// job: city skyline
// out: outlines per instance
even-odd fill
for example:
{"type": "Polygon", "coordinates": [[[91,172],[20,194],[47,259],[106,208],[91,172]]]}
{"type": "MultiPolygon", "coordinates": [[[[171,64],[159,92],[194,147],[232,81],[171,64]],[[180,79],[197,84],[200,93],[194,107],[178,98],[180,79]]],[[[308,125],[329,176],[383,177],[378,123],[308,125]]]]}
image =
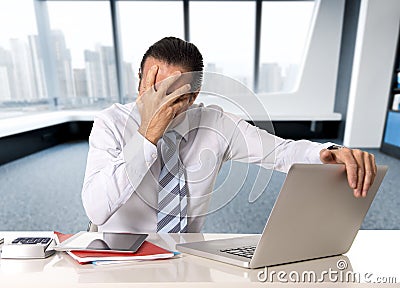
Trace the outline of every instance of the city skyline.
{"type": "MultiPolygon", "coordinates": [[[[1,12],[2,33],[0,33],[0,107],[24,104],[38,103],[71,106],[100,104],[104,106],[119,99],[113,36],[109,6],[106,2],[96,1],[83,1],[71,3],[67,1],[46,2],[50,33],[47,40],[46,54],[42,56],[40,46],[44,44],[38,34],[37,17],[33,1],[24,0],[25,9],[21,12],[20,5],[11,0],[1,12]],[[87,21],[87,15],[91,15],[91,21],[87,21]],[[18,19],[13,15],[19,15],[18,19]]],[[[255,2],[239,2],[231,2],[228,9],[224,3],[214,2],[193,2],[190,6],[190,38],[198,47],[203,54],[205,67],[214,65],[217,72],[238,80],[250,88],[254,89],[254,25],[252,21],[256,8],[255,2]],[[227,11],[224,22],[220,23],[220,14],[227,11]],[[202,21],[207,13],[209,21],[202,21]]],[[[286,92],[295,89],[310,30],[313,22],[314,1],[294,3],[276,2],[264,2],[262,9],[258,83],[256,92],[265,93],[286,92]]],[[[138,2],[118,2],[120,34],[121,80],[125,91],[123,97],[125,102],[133,100],[137,93],[137,73],[142,55],[151,44],[165,36],[173,36],[184,38],[182,3],[178,2],[150,2],[143,5],[138,2]],[[145,30],[141,28],[150,13],[164,25],[149,25],[145,30]]]]}
{"type": "MultiPolygon", "coordinates": [[[[259,70],[259,78],[257,90],[256,93],[290,92],[295,88],[298,78],[299,68],[299,64],[291,64],[285,65],[281,63],[275,62],[266,63],[261,63],[259,70]]],[[[223,74],[223,68],[215,63],[206,63],[204,70],[207,72],[213,72],[223,74]]],[[[251,89],[253,81],[252,77],[243,75],[242,76],[236,77],[236,79],[251,89]]]]}
{"type": "MultiPolygon", "coordinates": [[[[72,66],[71,52],[65,40],[65,36],[61,30],[50,30],[49,49],[53,55],[55,73],[53,77],[58,95],[48,95],[44,70],[44,62],[39,44],[38,35],[27,35],[25,39],[9,38],[10,49],[0,46],[0,103],[10,105],[21,102],[31,103],[55,100],[58,105],[70,106],[77,104],[93,104],[99,101],[110,100],[114,102],[118,100],[118,87],[114,49],[112,46],[105,46],[98,44],[92,49],[88,48],[82,52],[85,60],[84,68],[77,68],[72,66]]],[[[132,64],[127,62],[123,62],[123,72],[125,91],[125,98],[133,99],[136,94],[135,82],[132,64]]]]}
{"type": "MultiPolygon", "coordinates": [[[[48,95],[44,67],[44,61],[40,48],[38,35],[27,35],[27,40],[13,38],[9,39],[10,43],[9,49],[0,46],[0,102],[3,106],[23,102],[33,104],[53,101],[58,105],[67,107],[78,105],[90,105],[103,101],[112,103],[118,101],[118,83],[114,47],[96,44],[94,48],[82,50],[84,61],[84,68],[72,67],[71,51],[65,39],[64,33],[60,30],[50,30],[49,49],[53,54],[55,72],[54,81],[55,89],[59,95],[48,95]]],[[[287,92],[294,88],[297,79],[299,68],[297,64],[282,65],[282,63],[273,62],[260,64],[258,92],[262,93],[279,92],[287,92]]],[[[137,85],[132,63],[123,61],[122,68],[125,93],[124,98],[133,100],[137,93],[137,85]]],[[[224,73],[224,69],[216,63],[205,63],[205,71],[212,72],[224,73]]],[[[250,88],[253,82],[252,75],[239,75],[237,79],[250,88]]]]}

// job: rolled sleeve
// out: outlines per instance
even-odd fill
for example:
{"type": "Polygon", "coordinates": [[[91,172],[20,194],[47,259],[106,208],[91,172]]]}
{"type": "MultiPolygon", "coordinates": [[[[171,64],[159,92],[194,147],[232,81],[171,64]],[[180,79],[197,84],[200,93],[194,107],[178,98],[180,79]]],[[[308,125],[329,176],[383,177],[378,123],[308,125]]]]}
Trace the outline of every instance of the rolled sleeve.
{"type": "Polygon", "coordinates": [[[137,183],[139,183],[157,159],[157,147],[149,141],[138,132],[136,132],[123,148],[124,159],[126,164],[126,171],[131,184],[133,187],[137,187],[137,183]]]}
{"type": "Polygon", "coordinates": [[[296,141],[283,139],[248,123],[238,117],[228,113],[224,113],[223,119],[229,119],[224,125],[225,130],[231,131],[229,144],[227,158],[238,161],[258,164],[268,169],[273,169],[287,173],[293,163],[322,164],[320,157],[320,151],[330,146],[335,143],[319,143],[306,140],[300,140],[296,141]]]}
{"type": "Polygon", "coordinates": [[[332,145],[338,145],[330,142],[324,143],[309,142],[311,143],[311,144],[307,150],[306,155],[307,153],[307,159],[308,163],[317,164],[322,164],[322,162],[320,158],[320,151],[327,148],[332,145]]]}

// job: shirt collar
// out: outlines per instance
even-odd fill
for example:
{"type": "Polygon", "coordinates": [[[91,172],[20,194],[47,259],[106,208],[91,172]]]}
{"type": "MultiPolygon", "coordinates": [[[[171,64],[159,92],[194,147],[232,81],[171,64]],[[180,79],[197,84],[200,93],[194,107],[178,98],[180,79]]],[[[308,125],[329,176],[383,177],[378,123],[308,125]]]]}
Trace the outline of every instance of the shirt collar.
{"type": "Polygon", "coordinates": [[[172,130],[176,132],[186,141],[188,140],[189,128],[189,124],[188,113],[184,113],[184,119],[182,120],[178,119],[174,119],[171,123],[167,130],[170,131],[172,130]]]}

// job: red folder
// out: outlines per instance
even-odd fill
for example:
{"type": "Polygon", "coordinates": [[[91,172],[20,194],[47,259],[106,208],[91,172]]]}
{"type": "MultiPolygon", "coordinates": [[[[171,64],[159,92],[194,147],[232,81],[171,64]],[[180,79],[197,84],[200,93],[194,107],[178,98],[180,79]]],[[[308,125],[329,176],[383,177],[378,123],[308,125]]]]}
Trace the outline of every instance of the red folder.
{"type": "MultiPolygon", "coordinates": [[[[123,253],[103,251],[96,252],[90,251],[76,251],[72,250],[67,252],[69,255],[81,264],[90,263],[100,261],[119,261],[146,260],[163,259],[170,258],[176,255],[172,252],[162,248],[150,242],[145,241],[138,250],[134,253],[129,253],[123,252],[123,253]]],[[[64,234],[57,232],[55,232],[61,243],[67,239],[74,234],[64,234]]]]}

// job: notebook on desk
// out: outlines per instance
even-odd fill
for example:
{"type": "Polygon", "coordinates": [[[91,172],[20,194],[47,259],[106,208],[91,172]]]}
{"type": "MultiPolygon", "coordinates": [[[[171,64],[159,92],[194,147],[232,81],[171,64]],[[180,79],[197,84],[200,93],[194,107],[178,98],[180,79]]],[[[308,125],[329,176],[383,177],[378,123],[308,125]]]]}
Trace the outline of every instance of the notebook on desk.
{"type": "Polygon", "coordinates": [[[82,231],[70,237],[61,243],[54,247],[56,251],[69,251],[73,250],[77,251],[81,250],[86,251],[117,252],[122,253],[132,253],[136,252],[143,243],[148,235],[148,234],[121,233],[103,232],[90,232],[82,231]]]}
{"type": "Polygon", "coordinates": [[[95,235],[101,232],[81,232],[77,234],[63,234],[55,231],[61,245],[62,243],[69,244],[60,250],[64,251],[80,264],[86,264],[91,263],[99,265],[106,265],[124,263],[135,261],[163,259],[171,258],[175,256],[177,252],[173,252],[165,249],[145,240],[135,252],[119,251],[116,252],[108,251],[78,250],[70,250],[65,248],[71,245],[70,240],[76,239],[79,235],[88,234],[92,237],[99,237],[95,235]]]}
{"type": "Polygon", "coordinates": [[[255,268],[324,257],[343,254],[349,250],[387,171],[387,166],[379,166],[376,177],[365,198],[354,198],[353,191],[349,186],[344,165],[310,164],[294,164],[290,169],[267,222],[261,235],[227,239],[195,242],[175,245],[178,251],[187,253],[248,268],[255,268]]]}

